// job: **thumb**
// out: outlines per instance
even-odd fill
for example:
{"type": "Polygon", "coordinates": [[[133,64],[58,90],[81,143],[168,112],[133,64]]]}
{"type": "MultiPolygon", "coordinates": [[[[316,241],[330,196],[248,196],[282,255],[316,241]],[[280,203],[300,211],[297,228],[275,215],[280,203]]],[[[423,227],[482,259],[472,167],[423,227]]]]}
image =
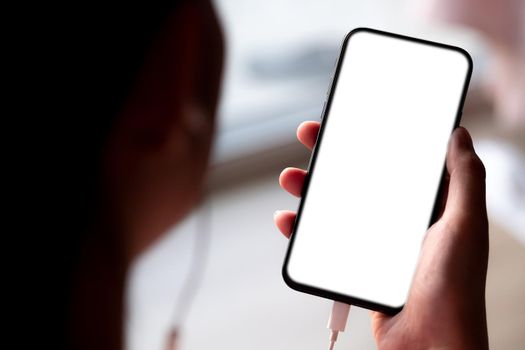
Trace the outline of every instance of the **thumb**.
{"type": "Polygon", "coordinates": [[[485,169],[481,161],[474,150],[472,140],[467,130],[462,127],[458,127],[453,133],[450,140],[446,163],[447,170],[450,176],[446,204],[443,216],[448,219],[471,222],[476,221],[486,224],[485,180],[485,169]]]}
{"type": "MultiPolygon", "coordinates": [[[[485,287],[488,257],[488,227],[485,203],[485,168],[475,152],[470,136],[464,128],[457,128],[451,136],[446,163],[450,177],[444,213],[441,217],[428,231],[423,244],[418,265],[409,296],[403,313],[414,320],[414,324],[421,324],[421,329],[430,330],[434,334],[439,334],[439,342],[453,348],[488,349],[485,307],[485,287]],[[469,345],[458,343],[454,344],[454,339],[479,340],[479,345],[469,345]]],[[[378,328],[385,324],[384,318],[375,317],[375,324],[378,328]]]]}

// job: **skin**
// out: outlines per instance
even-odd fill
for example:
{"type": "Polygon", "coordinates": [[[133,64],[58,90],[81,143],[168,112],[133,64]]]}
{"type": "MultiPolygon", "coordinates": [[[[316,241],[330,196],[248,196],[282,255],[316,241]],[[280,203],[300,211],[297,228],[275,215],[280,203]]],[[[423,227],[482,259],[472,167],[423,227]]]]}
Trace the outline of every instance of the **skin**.
{"type": "MultiPolygon", "coordinates": [[[[485,200],[485,168],[474,150],[472,140],[466,129],[459,127],[453,132],[449,144],[446,163],[448,173],[440,218],[429,228],[424,240],[418,265],[406,305],[396,316],[389,316],[376,311],[371,313],[372,329],[378,349],[488,349],[488,341],[485,305],[485,287],[488,258],[488,224],[485,200]]],[[[294,196],[300,197],[306,173],[303,169],[287,168],[281,174],[279,180],[281,187],[294,196]]],[[[305,122],[299,126],[297,133],[298,140],[311,150],[315,144],[319,128],[319,122],[305,122]]],[[[291,235],[296,215],[293,211],[277,211],[274,216],[275,224],[287,238],[291,235]]]]}

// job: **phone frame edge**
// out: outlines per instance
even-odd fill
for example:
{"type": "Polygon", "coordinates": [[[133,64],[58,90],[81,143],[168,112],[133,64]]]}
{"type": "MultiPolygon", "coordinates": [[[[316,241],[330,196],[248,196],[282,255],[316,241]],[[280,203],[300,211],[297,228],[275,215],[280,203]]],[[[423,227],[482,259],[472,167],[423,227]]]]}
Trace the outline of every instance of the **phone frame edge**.
{"type": "MultiPolygon", "coordinates": [[[[459,47],[399,34],[363,27],[359,27],[350,31],[343,40],[333,76],[325,102],[321,117],[319,133],[311,155],[300,201],[298,207],[296,218],[293,226],[282,269],[282,273],[283,279],[288,286],[294,290],[337,301],[361,307],[391,315],[397,314],[403,309],[404,304],[394,307],[359,298],[350,297],[350,296],[314,287],[294,281],[289,274],[287,269],[291,253],[293,248],[297,223],[301,215],[310,181],[310,173],[314,169],[317,156],[317,146],[321,143],[328,114],[330,110],[333,95],[336,88],[340,72],[349,40],[355,34],[359,32],[370,32],[375,34],[389,36],[394,38],[416,42],[427,45],[431,45],[458,52],[467,60],[468,68],[453,126],[451,133],[458,127],[462,116],[462,112],[473,70],[473,61],[469,53],[465,50],[459,47]]],[[[437,189],[430,221],[428,227],[429,227],[437,220],[439,211],[439,199],[443,189],[443,182],[446,172],[446,168],[444,163],[439,188],[437,189]]]]}

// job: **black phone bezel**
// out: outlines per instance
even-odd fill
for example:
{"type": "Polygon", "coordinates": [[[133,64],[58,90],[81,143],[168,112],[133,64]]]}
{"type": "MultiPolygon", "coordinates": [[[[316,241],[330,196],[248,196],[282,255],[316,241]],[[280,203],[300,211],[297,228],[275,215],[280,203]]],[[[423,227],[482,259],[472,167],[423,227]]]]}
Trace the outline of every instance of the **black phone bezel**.
{"type": "MultiPolygon", "coordinates": [[[[404,304],[398,307],[393,307],[358,298],[311,286],[296,282],[290,277],[287,271],[288,262],[293,248],[297,223],[300,220],[310,181],[310,175],[314,170],[317,154],[318,145],[321,145],[324,130],[328,117],[334,92],[337,86],[337,83],[348,43],[351,37],[358,32],[366,32],[395,38],[446,49],[458,52],[464,56],[468,63],[468,70],[467,72],[452,131],[459,126],[463,108],[473,68],[473,62],[471,57],[467,51],[458,47],[412,37],[364,27],[359,27],[349,32],[344,39],[341,47],[341,51],[337,61],[335,71],[328,92],[321,116],[321,123],[319,132],[316,143],[313,149],[309,164],[295,221],[293,227],[282,270],[282,275],[285,282],[290,288],[302,292],[333,300],[338,301],[391,315],[398,313],[403,309],[404,304]]],[[[441,180],[441,184],[434,201],[434,206],[429,224],[429,227],[436,221],[439,214],[439,202],[443,189],[443,183],[446,172],[445,163],[444,165],[441,180]]]]}

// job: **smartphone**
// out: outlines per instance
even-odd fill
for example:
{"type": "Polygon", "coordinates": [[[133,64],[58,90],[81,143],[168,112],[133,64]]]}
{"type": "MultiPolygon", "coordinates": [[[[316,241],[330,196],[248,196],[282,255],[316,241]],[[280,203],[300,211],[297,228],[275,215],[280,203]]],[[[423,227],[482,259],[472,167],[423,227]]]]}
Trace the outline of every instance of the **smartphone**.
{"type": "Polygon", "coordinates": [[[296,290],[390,314],[399,313],[406,301],[418,260],[421,244],[427,229],[435,220],[439,190],[443,177],[448,140],[454,128],[458,126],[472,70],[472,60],[467,52],[461,48],[367,28],[357,28],[345,37],[323,111],[320,131],[312,155],[293,231],[283,266],[283,276],[286,283],[296,290]]]}

